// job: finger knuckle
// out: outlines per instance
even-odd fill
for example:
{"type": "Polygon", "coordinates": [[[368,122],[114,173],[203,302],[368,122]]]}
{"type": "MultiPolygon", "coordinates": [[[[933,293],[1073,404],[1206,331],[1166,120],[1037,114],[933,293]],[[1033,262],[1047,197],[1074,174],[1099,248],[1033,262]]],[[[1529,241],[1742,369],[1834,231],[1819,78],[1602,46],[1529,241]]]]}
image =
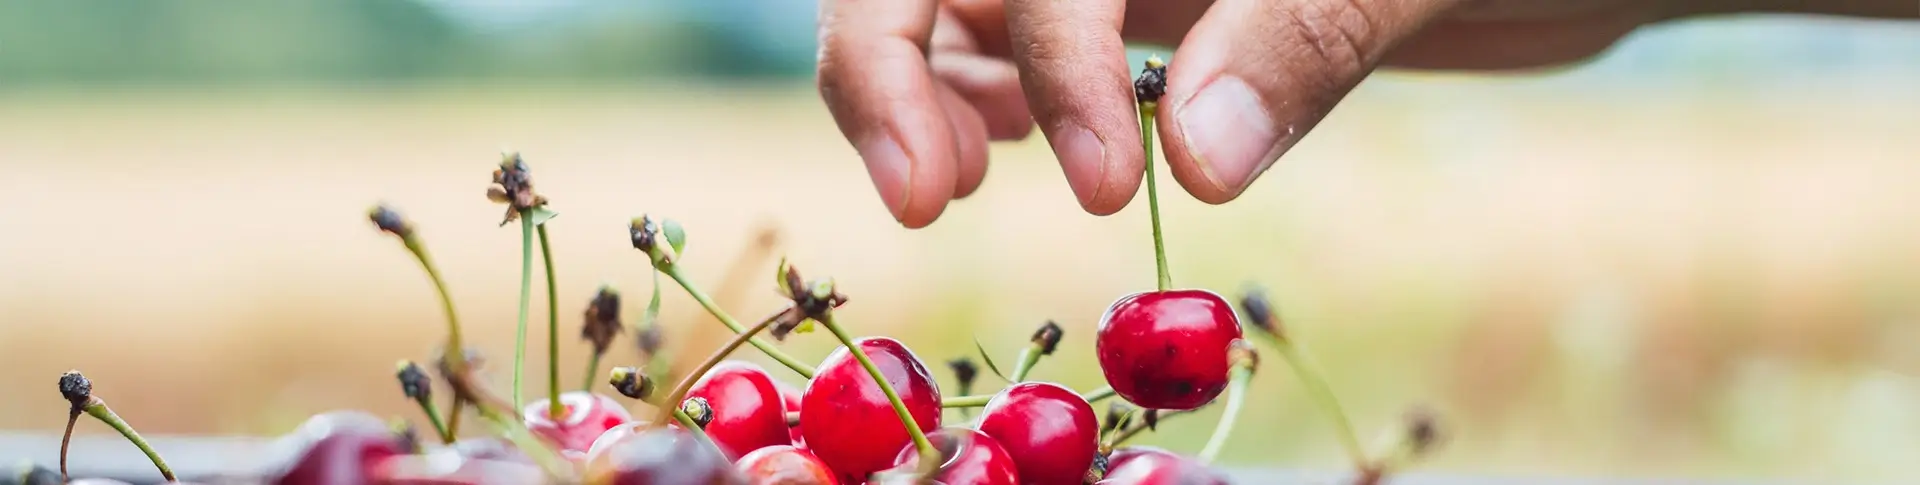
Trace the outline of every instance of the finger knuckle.
{"type": "Polygon", "coordinates": [[[1291,43],[1299,62],[1306,64],[1301,72],[1317,73],[1319,78],[1310,80],[1331,89],[1352,78],[1354,73],[1363,72],[1376,54],[1376,27],[1365,6],[1360,4],[1360,0],[1323,0],[1306,2],[1288,2],[1277,8],[1284,39],[1291,43]]]}

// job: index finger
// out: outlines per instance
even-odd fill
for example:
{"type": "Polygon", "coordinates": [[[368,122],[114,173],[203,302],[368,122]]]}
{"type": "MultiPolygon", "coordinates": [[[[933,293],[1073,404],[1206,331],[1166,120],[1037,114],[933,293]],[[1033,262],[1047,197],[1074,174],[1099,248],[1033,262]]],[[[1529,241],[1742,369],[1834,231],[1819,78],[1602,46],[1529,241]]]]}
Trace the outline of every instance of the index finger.
{"type": "Polygon", "coordinates": [[[894,218],[909,228],[925,227],[941,214],[954,193],[958,149],[952,125],[940,106],[938,94],[925,59],[937,8],[935,0],[822,0],[819,21],[818,88],[841,132],[859,153],[879,193],[894,218]]]}

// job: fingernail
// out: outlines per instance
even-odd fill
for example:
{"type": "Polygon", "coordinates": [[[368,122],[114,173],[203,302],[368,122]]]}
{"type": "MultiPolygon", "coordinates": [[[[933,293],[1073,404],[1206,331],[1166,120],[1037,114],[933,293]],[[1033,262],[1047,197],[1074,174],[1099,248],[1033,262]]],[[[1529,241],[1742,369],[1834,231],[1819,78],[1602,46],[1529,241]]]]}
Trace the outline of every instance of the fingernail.
{"type": "Polygon", "coordinates": [[[1201,90],[1183,107],[1177,118],[1189,148],[1198,154],[1201,167],[1213,181],[1224,189],[1237,193],[1243,190],[1256,174],[1266,168],[1279,154],[1280,135],[1257,93],[1240,78],[1228,75],[1216,79],[1201,90]]]}
{"type": "Polygon", "coordinates": [[[860,145],[857,149],[882,200],[896,220],[903,220],[908,196],[911,162],[899,144],[890,136],[877,136],[860,145]]]}
{"type": "Polygon", "coordinates": [[[1097,195],[1104,177],[1103,173],[1105,150],[1099,139],[1090,130],[1076,125],[1069,124],[1056,131],[1056,136],[1050,137],[1050,144],[1059,158],[1069,185],[1082,205],[1092,202],[1097,195]]]}

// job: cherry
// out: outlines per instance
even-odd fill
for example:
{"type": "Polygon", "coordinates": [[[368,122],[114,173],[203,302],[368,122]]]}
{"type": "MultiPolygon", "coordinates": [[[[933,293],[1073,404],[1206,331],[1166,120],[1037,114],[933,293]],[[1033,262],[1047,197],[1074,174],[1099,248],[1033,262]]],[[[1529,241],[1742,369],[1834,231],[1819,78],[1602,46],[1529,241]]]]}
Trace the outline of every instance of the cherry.
{"type": "Polygon", "coordinates": [[[1149,446],[1133,446],[1114,450],[1109,457],[1109,469],[1105,478],[1095,485],[1229,485],[1228,481],[1215,471],[1205,465],[1163,449],[1149,446]]]}
{"type": "Polygon", "coordinates": [[[545,480],[544,471],[533,463],[504,459],[479,458],[469,455],[470,451],[452,447],[433,449],[425,454],[402,455],[386,458],[376,465],[372,472],[378,483],[385,485],[473,485],[539,483],[545,480]]]}
{"type": "MultiPolygon", "coordinates": [[[[796,413],[801,410],[801,397],[803,392],[794,386],[783,381],[775,381],[775,384],[781,395],[785,412],[796,413]]],[[[799,426],[788,427],[790,439],[794,446],[805,449],[804,440],[799,426]]]]}
{"type": "Polygon", "coordinates": [[[1188,410],[1197,408],[1214,400],[1227,387],[1230,367],[1227,348],[1243,334],[1232,306],[1218,294],[1197,288],[1136,293],[1120,298],[1103,314],[1097,330],[1096,349],[1100,365],[1107,381],[1119,396],[1141,407],[1170,410],[1188,410]]]}
{"type": "Polygon", "coordinates": [[[689,398],[698,397],[706,400],[712,412],[713,420],[703,428],[710,438],[726,451],[730,460],[745,454],[768,446],[789,445],[793,442],[785,417],[786,409],[777,387],[766,371],[757,365],[742,361],[725,361],[716,365],[696,382],[688,393],[689,398]]]}
{"type": "Polygon", "coordinates": [[[530,403],[523,409],[523,419],[531,432],[545,442],[560,450],[570,458],[576,458],[590,447],[595,439],[608,430],[633,419],[629,412],[618,402],[607,396],[583,391],[571,391],[561,394],[560,399],[564,409],[560,421],[549,419],[549,401],[544,399],[530,403]]]}
{"type": "MultiPolygon", "coordinates": [[[[592,453],[586,465],[586,485],[747,485],[747,478],[732,466],[725,457],[684,430],[672,428],[662,428],[634,432],[614,439],[597,453],[592,453]]],[[[625,425],[617,429],[632,429],[625,425]]]]}
{"type": "Polygon", "coordinates": [[[457,441],[448,447],[460,456],[469,459],[506,461],[538,465],[535,461],[507,440],[499,438],[476,438],[457,441]]]}
{"type": "Polygon", "coordinates": [[[415,447],[377,416],[359,411],[331,411],[312,416],[295,430],[275,441],[269,453],[277,468],[266,473],[267,482],[278,485],[361,484],[374,483],[374,467],[385,459],[410,453],[415,447]]]}
{"type": "Polygon", "coordinates": [[[1077,485],[1083,482],[1097,452],[1099,426],[1091,405],[1074,391],[1056,384],[1040,382],[1022,382],[1006,388],[989,400],[982,412],[979,430],[996,440],[1013,456],[1024,483],[1038,485],[1077,485]]]}
{"type": "MultiPolygon", "coordinates": [[[[801,403],[801,428],[807,447],[840,474],[862,477],[891,466],[899,450],[912,440],[886,396],[865,368],[842,346],[826,358],[806,388],[801,403]]],[[[895,391],[922,432],[939,428],[942,413],[940,392],[924,363],[899,341],[883,337],[872,337],[855,340],[895,391]]]]}
{"type": "Polygon", "coordinates": [[[840,483],[832,470],[809,451],[788,445],[774,445],[755,450],[739,458],[735,463],[735,467],[746,475],[751,485],[836,485],[840,483]]]}
{"type": "MultiPolygon", "coordinates": [[[[933,478],[948,485],[1021,485],[1021,477],[1016,461],[1005,447],[989,435],[973,429],[957,427],[946,427],[928,435],[929,440],[939,449],[946,460],[933,478]]],[[[896,470],[912,472],[918,468],[919,454],[915,446],[910,445],[901,451],[896,459],[896,470]]]]}

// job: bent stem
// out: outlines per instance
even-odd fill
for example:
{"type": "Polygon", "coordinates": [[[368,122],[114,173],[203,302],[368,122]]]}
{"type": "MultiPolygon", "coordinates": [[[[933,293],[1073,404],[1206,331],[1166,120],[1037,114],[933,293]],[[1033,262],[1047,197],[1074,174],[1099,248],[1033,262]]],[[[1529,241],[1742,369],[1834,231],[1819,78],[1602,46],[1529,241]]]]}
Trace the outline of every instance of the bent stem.
{"type": "MultiPolygon", "coordinates": [[[[661,411],[672,408],[676,419],[685,414],[678,406],[699,379],[744,343],[780,320],[781,316],[787,314],[792,309],[782,309],[735,336],[681,379],[665,400],[659,402],[661,411]]],[[[664,420],[655,419],[656,426],[664,424],[664,420]]]]}
{"type": "Polygon", "coordinates": [[[1157,101],[1147,101],[1139,104],[1139,110],[1142,142],[1145,159],[1145,179],[1154,246],[1158,289],[1163,292],[1171,289],[1172,285],[1165,250],[1158,199],[1153,151],[1154,129],[1154,119],[1157,108],[1157,101]]]}
{"type": "Polygon", "coordinates": [[[1212,463],[1223,448],[1237,421],[1243,407],[1253,371],[1251,367],[1243,365],[1234,368],[1230,381],[1229,395],[1226,408],[1209,440],[1196,457],[1204,463],[1212,463]]]}
{"type": "MultiPolygon", "coordinates": [[[[744,333],[747,329],[723,310],[704,292],[696,285],[673,263],[657,264],[658,269],[676,282],[709,313],[736,334],[744,333]]],[[[760,338],[751,338],[748,342],[768,356],[807,379],[811,379],[816,373],[815,369],[787,354],[760,338]]]]}
{"type": "Polygon", "coordinates": [[[70,481],[68,473],[67,462],[68,452],[70,445],[70,439],[78,418],[82,413],[82,409],[76,408],[71,410],[60,447],[59,460],[59,465],[63,483],[70,481]]]}
{"type": "MultiPolygon", "coordinates": [[[[96,397],[89,404],[84,407],[84,412],[103,422],[117,431],[144,453],[156,467],[164,479],[168,482],[178,481],[170,467],[157,451],[129,425],[108,407],[106,403],[96,397]]],[[[65,475],[64,458],[62,468],[65,475]]]]}
{"type": "Polygon", "coordinates": [[[1359,440],[1352,424],[1321,371],[1299,346],[1289,338],[1278,338],[1271,334],[1260,332],[1251,332],[1261,336],[1279,352],[1307,389],[1308,393],[1332,420],[1338,434],[1338,438],[1356,466],[1365,467],[1370,461],[1359,440]]]}
{"type": "Polygon", "coordinates": [[[931,443],[901,399],[896,391],[866,353],[842,327],[837,324],[832,311],[821,312],[818,321],[823,325],[841,342],[865,369],[888,399],[902,425],[906,428],[920,456],[920,462],[924,467],[930,465],[937,468],[941,462],[939,452],[931,443]]]}
{"type": "Polygon", "coordinates": [[[543,261],[549,310],[549,404],[549,418],[558,421],[564,417],[566,409],[560,402],[561,387],[559,375],[559,355],[558,308],[557,299],[556,278],[550,244],[545,223],[536,225],[543,261]]]}
{"type": "Polygon", "coordinates": [[[521,275],[514,362],[512,372],[511,402],[517,409],[524,405],[522,390],[524,369],[527,325],[531,296],[531,286],[532,256],[534,225],[532,218],[524,213],[520,216],[522,237],[521,275]]]}

